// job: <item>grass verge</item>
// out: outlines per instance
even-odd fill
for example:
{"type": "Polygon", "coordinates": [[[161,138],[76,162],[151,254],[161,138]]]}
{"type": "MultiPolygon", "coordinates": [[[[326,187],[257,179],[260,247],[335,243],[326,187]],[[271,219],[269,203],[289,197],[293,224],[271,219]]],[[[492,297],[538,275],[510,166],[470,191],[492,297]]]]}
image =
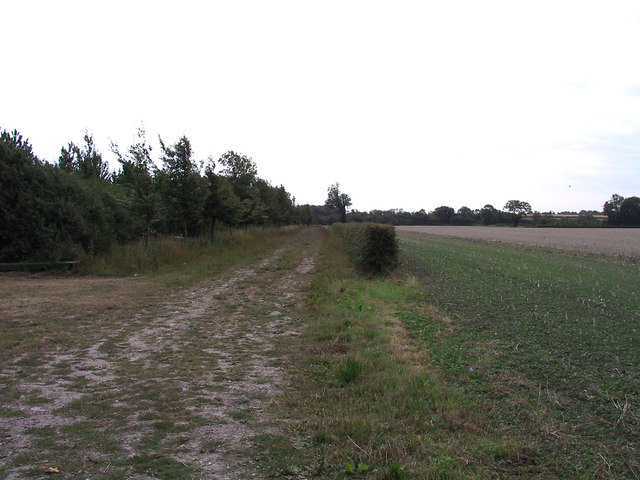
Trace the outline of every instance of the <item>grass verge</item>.
{"type": "Polygon", "coordinates": [[[473,478],[493,478],[512,475],[534,475],[544,471],[526,446],[512,436],[490,429],[479,402],[449,381],[433,366],[423,343],[408,336],[398,313],[414,309],[427,310],[445,322],[449,321],[445,314],[424,302],[425,292],[419,281],[401,272],[388,279],[364,279],[353,272],[339,236],[331,235],[323,252],[315,281],[308,295],[310,313],[306,332],[297,341],[290,365],[294,372],[296,393],[288,396],[279,407],[281,413],[303,420],[291,426],[305,447],[300,449],[284,448],[270,458],[281,474],[304,465],[303,474],[323,478],[422,479],[473,478]]]}

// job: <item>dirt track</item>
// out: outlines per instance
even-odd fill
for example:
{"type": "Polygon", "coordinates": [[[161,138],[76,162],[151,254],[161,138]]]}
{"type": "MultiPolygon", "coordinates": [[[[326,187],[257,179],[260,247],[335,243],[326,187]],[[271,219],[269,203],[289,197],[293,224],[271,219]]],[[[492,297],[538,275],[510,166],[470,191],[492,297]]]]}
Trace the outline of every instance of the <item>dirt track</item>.
{"type": "Polygon", "coordinates": [[[6,339],[17,339],[7,346],[0,369],[0,477],[13,480],[41,475],[50,467],[61,471],[55,478],[91,478],[111,475],[142,479],[152,478],[158,465],[198,472],[206,478],[227,479],[260,478],[249,452],[257,439],[281,432],[283,423],[265,413],[271,403],[289,387],[281,365],[284,360],[282,338],[298,335],[300,324],[296,316],[302,300],[302,287],[309,281],[319,246],[318,232],[307,230],[259,262],[187,288],[162,288],[148,281],[8,276],[0,279],[0,292],[5,306],[0,306],[1,331],[6,339]],[[23,335],[34,335],[32,345],[20,344],[23,335]]]}

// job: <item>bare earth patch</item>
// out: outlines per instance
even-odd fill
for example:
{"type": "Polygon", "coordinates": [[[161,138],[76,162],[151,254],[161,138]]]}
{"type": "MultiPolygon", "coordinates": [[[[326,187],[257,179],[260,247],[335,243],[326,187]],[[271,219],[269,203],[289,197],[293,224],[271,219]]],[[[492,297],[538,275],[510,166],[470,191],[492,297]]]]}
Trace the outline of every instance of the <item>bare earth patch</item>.
{"type": "Polygon", "coordinates": [[[552,248],[568,251],[575,251],[599,255],[621,256],[636,259],[640,258],[640,229],[622,228],[522,228],[467,226],[397,226],[396,231],[430,234],[434,235],[519,244],[536,247],[552,248]]]}
{"type": "Polygon", "coordinates": [[[256,437],[281,434],[284,420],[269,417],[264,410],[290,387],[282,367],[286,353],[278,339],[299,334],[298,310],[303,302],[302,289],[310,279],[318,249],[318,230],[305,230],[257,264],[231,271],[188,288],[171,289],[151,280],[127,279],[85,279],[70,277],[3,276],[0,280],[0,360],[0,477],[10,479],[41,477],[52,466],[61,472],[55,478],[168,478],[167,469],[181,477],[228,479],[260,478],[260,471],[250,453],[256,437]]]}

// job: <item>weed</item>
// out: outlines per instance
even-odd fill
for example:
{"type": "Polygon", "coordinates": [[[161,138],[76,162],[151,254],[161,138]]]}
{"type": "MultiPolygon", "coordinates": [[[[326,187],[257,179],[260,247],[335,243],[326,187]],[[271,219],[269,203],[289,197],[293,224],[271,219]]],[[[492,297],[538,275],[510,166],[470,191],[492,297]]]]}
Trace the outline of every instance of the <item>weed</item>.
{"type": "Polygon", "coordinates": [[[339,366],[338,371],[338,377],[342,384],[345,385],[353,382],[359,378],[364,368],[363,364],[357,360],[350,357],[343,364],[339,366]]]}
{"type": "Polygon", "coordinates": [[[400,463],[394,461],[394,462],[389,463],[387,469],[383,478],[386,480],[401,480],[405,478],[407,474],[404,468],[401,467],[400,463]]]}
{"type": "Polygon", "coordinates": [[[353,475],[356,473],[356,469],[355,465],[351,462],[345,462],[344,469],[344,473],[347,475],[353,475]]]}
{"type": "Polygon", "coordinates": [[[322,444],[326,443],[330,440],[330,436],[327,432],[321,431],[322,432],[318,432],[313,435],[313,443],[318,444],[322,444]]]}

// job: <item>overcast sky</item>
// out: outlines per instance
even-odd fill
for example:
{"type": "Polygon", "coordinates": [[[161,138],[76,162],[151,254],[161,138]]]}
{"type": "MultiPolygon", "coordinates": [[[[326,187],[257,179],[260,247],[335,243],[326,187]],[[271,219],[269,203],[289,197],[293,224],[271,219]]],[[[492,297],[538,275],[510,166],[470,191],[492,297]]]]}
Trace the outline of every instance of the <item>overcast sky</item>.
{"type": "Polygon", "coordinates": [[[328,186],[338,181],[358,210],[397,208],[428,211],[440,206],[480,208],[489,203],[501,209],[508,199],[525,200],[537,211],[597,209],[614,193],[640,196],[640,1],[379,1],[110,1],[1,1],[0,44],[2,48],[0,128],[17,129],[30,140],[40,158],[56,162],[63,144],[81,142],[84,129],[92,133],[101,152],[115,168],[117,163],[109,151],[109,139],[126,148],[132,141],[138,125],[143,122],[158,159],[157,135],[170,144],[184,134],[191,140],[197,160],[234,150],[254,158],[260,177],[287,188],[299,203],[323,204],[328,186]]]}

